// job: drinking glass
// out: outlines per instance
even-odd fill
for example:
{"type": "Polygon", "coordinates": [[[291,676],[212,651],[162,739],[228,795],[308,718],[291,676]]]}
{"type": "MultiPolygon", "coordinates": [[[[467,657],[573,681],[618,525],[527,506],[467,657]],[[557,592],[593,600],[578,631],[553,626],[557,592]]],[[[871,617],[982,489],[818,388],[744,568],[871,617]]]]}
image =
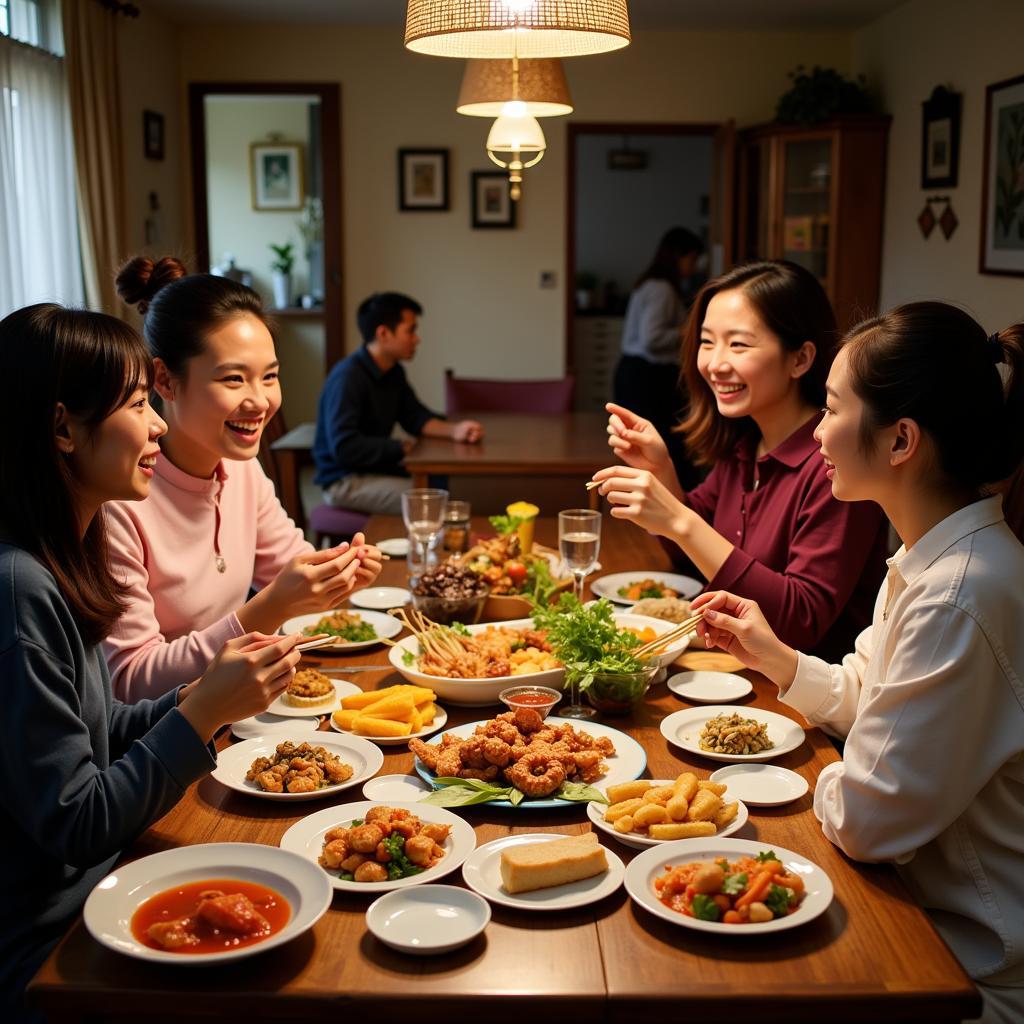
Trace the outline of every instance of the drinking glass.
{"type": "Polygon", "coordinates": [[[410,538],[410,550],[416,552],[419,557],[417,563],[425,568],[429,563],[429,551],[438,537],[443,527],[448,498],[448,491],[436,488],[414,488],[403,493],[401,497],[402,516],[410,538]]]}
{"type": "MultiPolygon", "coordinates": [[[[593,570],[597,560],[600,545],[601,515],[598,511],[579,509],[559,512],[559,547],[561,555],[573,576],[575,595],[582,603],[585,577],[593,570]]],[[[580,718],[590,718],[595,714],[594,709],[581,704],[579,687],[575,672],[568,671],[567,675],[569,682],[569,705],[559,710],[561,717],[580,718]]]]}

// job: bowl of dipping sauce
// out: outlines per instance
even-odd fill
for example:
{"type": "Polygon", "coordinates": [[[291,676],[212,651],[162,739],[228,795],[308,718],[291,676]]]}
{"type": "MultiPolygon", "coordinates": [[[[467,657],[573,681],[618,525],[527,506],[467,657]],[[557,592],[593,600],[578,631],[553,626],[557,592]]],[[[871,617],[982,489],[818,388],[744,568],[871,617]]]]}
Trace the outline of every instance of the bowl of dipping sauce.
{"type": "Polygon", "coordinates": [[[513,711],[521,707],[525,707],[535,711],[544,719],[551,710],[562,698],[562,692],[546,687],[534,685],[520,685],[503,689],[498,695],[499,699],[513,711]]]}

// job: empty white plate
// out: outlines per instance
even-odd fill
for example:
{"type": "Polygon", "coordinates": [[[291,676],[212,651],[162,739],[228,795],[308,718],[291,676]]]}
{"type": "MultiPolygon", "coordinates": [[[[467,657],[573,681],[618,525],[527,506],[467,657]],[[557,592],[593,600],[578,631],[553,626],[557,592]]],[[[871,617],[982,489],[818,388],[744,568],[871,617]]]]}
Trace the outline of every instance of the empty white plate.
{"type": "Polygon", "coordinates": [[[432,791],[431,787],[417,776],[394,774],[374,777],[364,784],[362,791],[367,800],[375,801],[387,804],[393,802],[415,802],[432,791]]]}
{"type": "Polygon", "coordinates": [[[356,591],[349,596],[349,603],[355,607],[372,609],[385,610],[406,605],[411,599],[411,592],[405,588],[393,587],[373,587],[356,591]]]}
{"type": "Polygon", "coordinates": [[[231,732],[236,738],[245,740],[259,738],[283,731],[295,734],[303,734],[317,731],[320,722],[315,718],[305,718],[299,719],[277,715],[267,712],[231,724],[231,732]]]}
{"type": "Polygon", "coordinates": [[[394,538],[389,538],[375,542],[371,542],[383,553],[395,557],[404,557],[408,555],[410,544],[409,539],[404,537],[396,537],[394,538]]]}
{"type": "Polygon", "coordinates": [[[699,703],[720,704],[739,699],[750,693],[753,688],[749,681],[737,674],[714,671],[699,670],[678,673],[670,677],[667,683],[668,687],[672,692],[689,701],[699,703]]]}
{"type": "Polygon", "coordinates": [[[728,785],[728,793],[748,804],[758,806],[776,806],[788,803],[801,797],[809,790],[809,784],[801,775],[785,768],[769,764],[734,764],[718,770],[710,776],[709,780],[728,785]]]}
{"type": "Polygon", "coordinates": [[[469,942],[484,930],[492,915],[487,901],[474,893],[456,886],[429,884],[409,889],[399,889],[386,894],[371,904],[366,913],[367,927],[380,941],[402,952],[421,955],[438,954],[453,950],[469,942]]]}

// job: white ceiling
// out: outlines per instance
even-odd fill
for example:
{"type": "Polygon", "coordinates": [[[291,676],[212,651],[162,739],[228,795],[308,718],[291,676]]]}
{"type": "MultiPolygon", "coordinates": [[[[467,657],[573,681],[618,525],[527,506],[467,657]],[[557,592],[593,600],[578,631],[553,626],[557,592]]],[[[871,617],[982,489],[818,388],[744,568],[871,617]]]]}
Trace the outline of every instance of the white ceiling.
{"type": "MultiPolygon", "coordinates": [[[[629,7],[632,27],[637,30],[660,28],[695,29],[859,29],[907,0],[630,0],[629,7]]],[[[170,22],[219,24],[232,23],[388,25],[404,25],[406,0],[148,0],[170,22]]]]}

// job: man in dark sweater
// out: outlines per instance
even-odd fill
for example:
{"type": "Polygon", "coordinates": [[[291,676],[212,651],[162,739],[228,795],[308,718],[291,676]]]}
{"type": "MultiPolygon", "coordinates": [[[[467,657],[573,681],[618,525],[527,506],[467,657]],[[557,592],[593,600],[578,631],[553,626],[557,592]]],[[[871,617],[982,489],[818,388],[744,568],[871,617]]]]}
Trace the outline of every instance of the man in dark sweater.
{"type": "Polygon", "coordinates": [[[317,468],[316,481],[323,489],[325,501],[332,505],[369,513],[401,514],[401,494],[411,486],[403,461],[420,436],[449,438],[459,442],[477,443],[484,436],[480,424],[472,419],[451,423],[421,404],[407,380],[401,363],[412,359],[420,342],[417,330],[422,307],[414,300],[397,292],[376,293],[361,303],[356,317],[364,342],[363,347],[335,365],[329,373],[320,397],[313,453],[317,468]],[[405,441],[391,437],[396,423],[411,437],[405,441]]]}

